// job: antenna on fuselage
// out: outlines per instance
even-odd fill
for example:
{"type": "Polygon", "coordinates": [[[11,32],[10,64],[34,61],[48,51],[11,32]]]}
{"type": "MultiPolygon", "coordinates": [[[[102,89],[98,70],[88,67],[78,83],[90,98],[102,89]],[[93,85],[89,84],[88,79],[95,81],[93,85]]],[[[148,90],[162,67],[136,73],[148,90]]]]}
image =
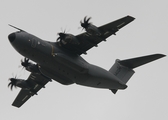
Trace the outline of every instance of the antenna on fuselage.
{"type": "Polygon", "coordinates": [[[8,25],[16,29],[21,31],[22,32],[27,32],[19,28],[9,24],[8,25]]]}

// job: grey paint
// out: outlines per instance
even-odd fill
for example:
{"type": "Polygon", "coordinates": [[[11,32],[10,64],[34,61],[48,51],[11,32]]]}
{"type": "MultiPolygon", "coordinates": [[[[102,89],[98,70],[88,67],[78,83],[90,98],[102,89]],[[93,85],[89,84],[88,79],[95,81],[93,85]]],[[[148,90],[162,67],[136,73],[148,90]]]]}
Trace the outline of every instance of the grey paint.
{"type": "MultiPolygon", "coordinates": [[[[31,72],[30,76],[27,80],[23,80],[23,84],[22,86],[21,81],[16,79],[16,83],[12,83],[13,81],[11,79],[11,90],[14,85],[22,88],[19,94],[12,105],[19,107],[23,105],[28,99],[39,91],[43,87],[44,87],[47,82],[43,83],[40,79],[44,76],[45,82],[47,77],[49,82],[52,79],[64,85],[69,85],[74,83],[90,87],[109,89],[115,94],[119,89],[126,89],[127,87],[126,83],[130,79],[134,72],[131,66],[135,66],[136,67],[147,63],[165,56],[165,55],[158,54],[142,57],[125,60],[120,61],[116,61],[114,65],[109,71],[94,65],[88,63],[80,56],[80,52],[87,53],[84,50],[90,49],[89,45],[92,45],[93,40],[96,45],[100,42],[99,40],[96,44],[96,39],[100,39],[102,41],[111,35],[115,33],[114,29],[118,28],[117,30],[124,26],[135,19],[129,16],[125,17],[105,25],[97,28],[100,32],[99,35],[93,35],[87,32],[73,37],[66,37],[62,39],[60,35],[60,40],[56,42],[51,42],[45,41],[18,28],[13,27],[21,31],[12,33],[8,36],[9,40],[12,45],[16,50],[18,52],[25,57],[30,59],[37,63],[34,67],[38,68],[37,72],[34,72],[34,68],[31,71],[32,64],[28,64],[25,68],[31,72]],[[83,45],[87,47],[83,48],[78,48],[80,44],[81,47],[83,45]],[[74,45],[74,41],[78,40],[78,44],[74,45]],[[42,86],[38,89],[37,88],[38,86],[42,86]],[[85,43],[86,40],[89,43],[85,43]],[[109,35],[105,34],[108,32],[109,35]]],[[[59,33],[63,35],[68,36],[70,34],[59,33]]]]}
{"type": "Polygon", "coordinates": [[[152,63],[135,69],[136,73],[128,83],[128,89],[123,91],[119,91],[116,95],[112,95],[110,91],[100,89],[88,88],[76,85],[64,86],[56,82],[47,84],[45,90],[40,90],[39,95],[29,100],[29,104],[25,104],[21,109],[17,109],[11,106],[13,99],[18,93],[20,89],[15,89],[11,92],[7,87],[8,82],[8,78],[15,76],[25,79],[29,76],[30,73],[17,67],[20,65],[20,61],[23,57],[15,51],[8,41],[7,36],[9,33],[14,32],[13,28],[8,27],[9,23],[17,26],[37,36],[46,40],[55,41],[58,36],[56,34],[62,29],[74,34],[80,34],[82,29],[78,29],[80,21],[85,16],[92,16],[91,21],[96,25],[102,25],[107,22],[112,21],[128,14],[133,15],[137,20],[126,27],[115,36],[109,38],[106,42],[99,45],[99,47],[91,49],[87,55],[82,55],[82,57],[88,61],[105,69],[108,70],[115,61],[116,58],[123,59],[141,56],[156,53],[161,53],[168,54],[167,39],[168,24],[167,20],[168,16],[167,0],[159,1],[144,0],[140,1],[131,0],[127,1],[120,1],[107,0],[106,2],[97,0],[89,1],[90,5],[85,1],[79,1],[75,0],[69,1],[64,1],[60,0],[56,1],[15,1],[7,0],[0,3],[1,20],[0,24],[1,34],[1,44],[0,51],[3,56],[0,63],[2,71],[0,88],[1,94],[0,98],[1,100],[0,105],[2,109],[0,118],[9,120],[10,119],[24,120],[35,119],[50,119],[54,118],[59,119],[78,119],[82,120],[91,119],[95,119],[100,120],[104,119],[108,120],[115,119],[120,120],[127,119],[132,120],[139,119],[151,119],[155,120],[168,118],[167,107],[168,96],[166,96],[168,90],[167,85],[167,57],[158,61],[152,63]],[[48,104],[41,106],[45,101],[48,104]],[[35,113],[40,110],[40,115],[35,113]],[[26,113],[32,114],[29,117],[26,113]]]}

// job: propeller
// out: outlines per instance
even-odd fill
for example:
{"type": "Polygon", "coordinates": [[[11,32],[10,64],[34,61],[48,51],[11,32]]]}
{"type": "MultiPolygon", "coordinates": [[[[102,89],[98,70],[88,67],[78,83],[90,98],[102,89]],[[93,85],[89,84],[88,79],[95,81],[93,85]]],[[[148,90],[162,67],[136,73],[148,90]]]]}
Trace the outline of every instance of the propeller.
{"type": "Polygon", "coordinates": [[[80,23],[84,30],[84,27],[86,29],[91,23],[88,21],[92,18],[90,16],[88,19],[86,15],[84,18],[84,19],[83,23],[81,20],[80,23]]]}
{"type": "Polygon", "coordinates": [[[63,32],[58,33],[59,37],[58,36],[57,41],[59,41],[60,39],[60,41],[64,39],[65,39],[66,36],[65,31],[63,32]]]}
{"type": "Polygon", "coordinates": [[[27,67],[30,63],[29,64],[29,59],[28,58],[24,58],[24,60],[21,60],[21,64],[23,67],[27,67]]]}
{"type": "Polygon", "coordinates": [[[10,82],[11,81],[8,85],[8,87],[10,87],[12,91],[14,85],[15,88],[18,86],[16,85],[17,81],[16,76],[15,78],[9,78],[10,82]]]}

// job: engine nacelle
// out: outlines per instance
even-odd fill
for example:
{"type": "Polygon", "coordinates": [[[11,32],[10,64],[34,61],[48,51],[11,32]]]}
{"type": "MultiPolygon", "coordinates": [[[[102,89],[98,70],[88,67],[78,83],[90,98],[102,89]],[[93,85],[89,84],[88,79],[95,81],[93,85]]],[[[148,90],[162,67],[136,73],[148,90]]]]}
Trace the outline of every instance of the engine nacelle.
{"type": "Polygon", "coordinates": [[[26,89],[30,89],[30,87],[26,81],[27,80],[19,79],[15,79],[17,80],[16,85],[18,87],[26,89]]]}
{"type": "MultiPolygon", "coordinates": [[[[32,88],[33,86],[25,80],[21,79],[12,78],[8,79],[11,81],[8,85],[8,87],[10,87],[12,91],[13,87],[18,87],[24,89],[29,90],[29,91],[33,97],[34,93],[35,94],[37,95],[37,91],[36,91],[32,88]]],[[[44,88],[43,84],[42,87],[44,88]]],[[[37,82],[37,84],[38,84],[38,83],[37,82]]]]}
{"type": "Polygon", "coordinates": [[[32,73],[40,73],[39,69],[37,64],[29,63],[29,65],[25,67],[26,70],[32,73]]]}
{"type": "Polygon", "coordinates": [[[71,34],[59,33],[58,32],[59,37],[57,38],[57,42],[58,41],[62,44],[64,45],[69,44],[77,45],[80,44],[78,40],[75,36],[71,34]]]}
{"type": "Polygon", "coordinates": [[[61,40],[63,41],[60,41],[64,44],[69,44],[78,45],[79,43],[78,39],[73,35],[71,34],[66,34],[65,38],[61,40]]]}
{"type": "Polygon", "coordinates": [[[93,24],[89,24],[85,29],[89,34],[93,35],[100,36],[101,34],[98,28],[94,25],[93,24]]]}
{"type": "Polygon", "coordinates": [[[34,64],[28,61],[30,60],[28,58],[24,58],[24,60],[21,60],[21,65],[28,71],[32,73],[40,73],[39,69],[37,64],[34,64]]]}
{"type": "Polygon", "coordinates": [[[13,78],[8,79],[11,81],[8,85],[8,88],[10,85],[12,91],[13,86],[16,87],[18,87],[26,89],[30,89],[30,87],[28,83],[27,84],[26,80],[13,78]]]}
{"type": "Polygon", "coordinates": [[[91,17],[87,18],[87,16],[85,16],[83,21],[84,22],[80,21],[81,27],[83,27],[86,31],[87,32],[91,35],[93,35],[100,36],[101,34],[101,33],[98,28],[99,27],[97,27],[88,21],[92,18],[91,17]]]}

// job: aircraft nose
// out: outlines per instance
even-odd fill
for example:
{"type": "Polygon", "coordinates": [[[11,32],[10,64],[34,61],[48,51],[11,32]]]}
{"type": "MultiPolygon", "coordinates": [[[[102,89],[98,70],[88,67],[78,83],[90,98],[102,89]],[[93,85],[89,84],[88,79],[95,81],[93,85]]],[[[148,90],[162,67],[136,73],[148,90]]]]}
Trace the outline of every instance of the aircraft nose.
{"type": "Polygon", "coordinates": [[[8,37],[8,38],[11,43],[15,40],[16,36],[16,34],[15,33],[11,33],[8,37]]]}

